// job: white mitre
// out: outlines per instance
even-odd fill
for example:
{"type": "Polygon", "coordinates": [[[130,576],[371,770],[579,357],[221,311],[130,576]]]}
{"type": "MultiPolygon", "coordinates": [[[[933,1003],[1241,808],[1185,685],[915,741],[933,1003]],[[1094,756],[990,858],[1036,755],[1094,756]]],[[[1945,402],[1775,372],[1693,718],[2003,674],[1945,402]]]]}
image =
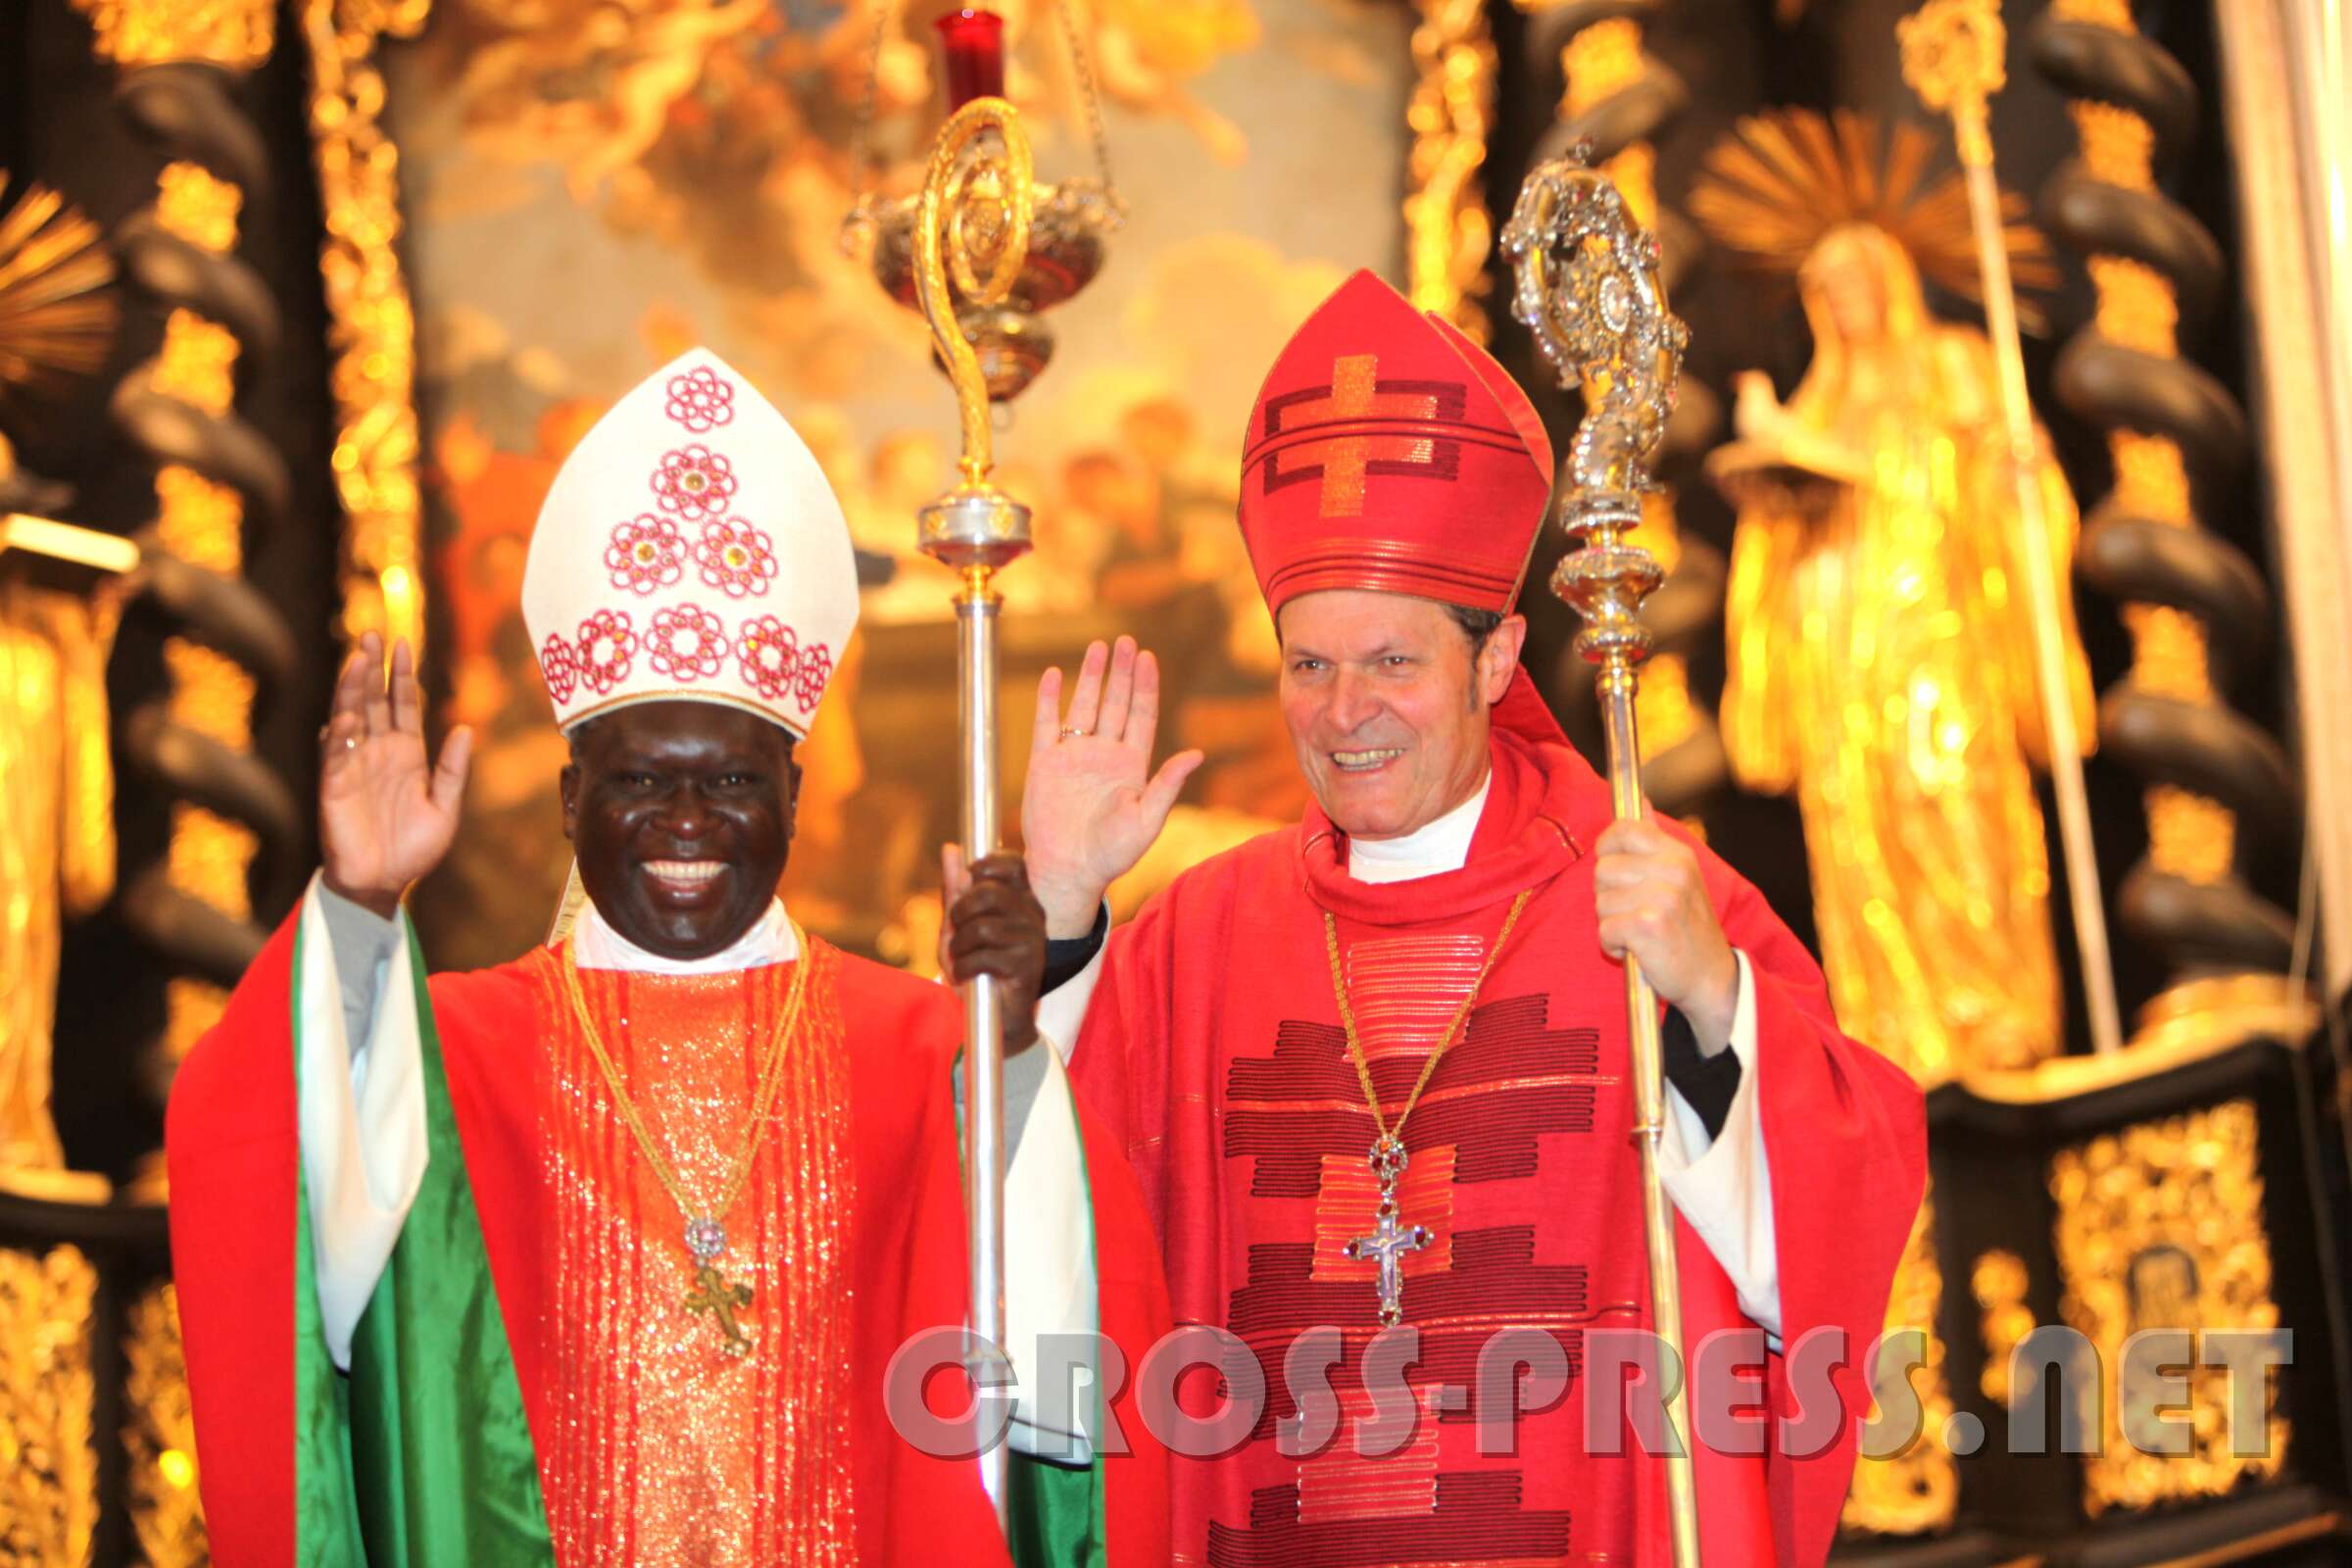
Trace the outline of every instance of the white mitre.
{"type": "Polygon", "coordinates": [[[858,617],[858,589],[852,544],[843,512],[814,458],[778,411],[716,355],[699,347],[675,360],[627,393],[599,420],[562,466],[543,504],[529,546],[520,602],[561,729],[632,703],[685,699],[746,708],[804,738],[858,617]]]}

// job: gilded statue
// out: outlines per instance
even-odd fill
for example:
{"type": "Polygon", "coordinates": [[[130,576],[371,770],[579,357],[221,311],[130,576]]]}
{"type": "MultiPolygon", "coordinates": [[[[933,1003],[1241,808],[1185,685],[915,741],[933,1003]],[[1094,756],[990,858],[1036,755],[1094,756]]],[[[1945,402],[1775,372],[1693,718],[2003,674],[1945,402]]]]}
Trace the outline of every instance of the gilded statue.
{"type": "MultiPolygon", "coordinates": [[[[116,873],[104,670],[127,578],[138,552],[128,541],[30,516],[64,500],[64,491],[19,468],[12,444],[0,434],[0,1189],[80,1202],[105,1200],[105,1178],[67,1170],[51,1113],[52,1041],[62,920],[92,909],[111,894],[116,873]],[[87,598],[49,583],[36,562],[66,557],[99,572],[102,586],[87,598]]],[[[114,266],[97,224],[46,186],[27,182],[0,217],[0,413],[10,413],[102,367],[115,334],[114,266]]]]}
{"type": "MultiPolygon", "coordinates": [[[[0,814],[0,1188],[48,1198],[104,1197],[103,1179],[68,1171],[51,1113],[53,1026],[63,920],[95,910],[112,893],[117,865],[105,669],[121,600],[121,577],[90,597],[44,584],[24,568],[34,554],[0,530],[0,797],[8,806],[0,814]]],[[[0,516],[12,512],[13,456],[0,437],[0,516]]]]}
{"type": "MultiPolygon", "coordinates": [[[[1735,776],[1751,791],[1795,794],[1801,810],[1825,966],[1840,1021],[1932,1084],[1972,1068],[2023,1068],[2059,1051],[2063,1040],[2062,992],[2049,912],[2051,877],[2033,769],[2047,763],[2022,544],[1991,349],[1983,332],[1931,315],[1922,276],[1965,294],[1977,279],[1958,176],[1922,183],[1931,144],[1923,130],[1898,126],[1882,165],[1877,128],[1863,119],[1780,112],[1746,122],[1712,153],[1690,206],[1720,241],[1753,265],[1792,272],[1815,346],[1810,366],[1785,405],[1760,371],[1739,378],[1734,443],[1713,455],[1709,469],[1739,510],[1727,602],[1728,674],[1720,720],[1735,776]]],[[[2072,495],[2045,440],[2037,465],[2062,586],[2078,524],[2072,495]]],[[[2006,229],[2021,283],[2045,286],[2056,276],[2033,230],[2013,221],[2006,229]]],[[[2082,734],[2090,734],[2091,685],[2069,608],[2063,629],[2070,688],[2082,734]]]]}

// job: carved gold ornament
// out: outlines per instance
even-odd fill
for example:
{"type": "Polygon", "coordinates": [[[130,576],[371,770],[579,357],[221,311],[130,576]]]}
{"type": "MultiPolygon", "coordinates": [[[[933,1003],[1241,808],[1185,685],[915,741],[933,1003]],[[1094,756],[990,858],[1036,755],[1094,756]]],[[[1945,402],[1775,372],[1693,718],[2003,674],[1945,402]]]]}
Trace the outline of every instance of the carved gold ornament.
{"type": "Polygon", "coordinates": [[[380,122],[386,88],[373,57],[379,38],[416,36],[427,19],[431,0],[303,0],[299,18],[312,65],[312,125],[325,229],[319,262],[335,357],[329,379],[337,418],[331,467],[346,519],[342,556],[340,630],[348,644],[369,630],[421,647],[424,616],[414,309],[396,245],[402,226],[398,201],[398,153],[380,122]]]}
{"type": "Polygon", "coordinates": [[[209,1544],[198,1496],[195,1438],[174,1286],[164,1281],[151,1287],[130,1308],[124,1344],[127,1371],[124,1389],[125,1414],[122,1438],[128,1461],[128,1501],[132,1526],[148,1568],[196,1568],[209,1561],[209,1544]]]}
{"type": "Polygon", "coordinates": [[[2278,1328],[2269,1241],[2264,1227],[2257,1115],[2251,1100],[2237,1100],[2090,1140],[2054,1155],[2047,1180],[2059,1213],[2056,1240],[2063,1291],[2059,1308],[2067,1323],[2089,1339],[2106,1368],[2101,1450],[2084,1458],[2085,1508],[2091,1513],[2220,1495],[2249,1478],[2270,1479],[2282,1469],[2290,1436],[2289,1423],[2278,1413],[2276,1380],[2266,1401],[2267,1441],[2261,1453],[2242,1457],[2230,1451],[2225,1368],[2190,1372],[2192,1451],[2178,1456],[2144,1453],[2124,1440],[2116,1375],[2127,1339],[2143,1329],[2266,1330],[2278,1328]]]}
{"type": "MultiPolygon", "coordinates": [[[[114,336],[118,308],[109,286],[116,272],[98,225],[46,186],[31,184],[0,218],[0,409],[18,394],[51,392],[70,378],[95,372],[103,364],[114,336]]],[[[0,189],[8,184],[8,172],[0,168],[0,189]]]]}
{"type": "Polygon", "coordinates": [[[91,1309],[97,1281],[95,1270],[79,1250],[63,1245],[42,1255],[16,1250],[0,1250],[0,1563],[76,1567],[87,1562],[98,1514],[96,1457],[92,1443],[91,1309]]]}
{"type": "Polygon", "coordinates": [[[1417,309],[1433,312],[1482,344],[1489,337],[1489,322],[1479,301],[1488,289],[1486,266],[1494,238],[1480,178],[1491,133],[1497,59],[1484,6],[1477,0],[1417,0],[1418,21],[1409,41],[1417,77],[1406,111],[1412,140],[1407,159],[1407,192],[1402,205],[1407,246],[1407,296],[1417,309]]]}

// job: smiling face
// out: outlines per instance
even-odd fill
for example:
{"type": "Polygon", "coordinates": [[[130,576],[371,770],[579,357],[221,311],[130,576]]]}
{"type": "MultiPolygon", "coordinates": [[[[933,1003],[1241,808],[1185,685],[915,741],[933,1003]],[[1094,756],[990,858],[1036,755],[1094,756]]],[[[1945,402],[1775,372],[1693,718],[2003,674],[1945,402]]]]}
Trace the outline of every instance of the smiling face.
{"type": "Polygon", "coordinates": [[[1276,624],[1282,645],[1281,705],[1302,772],[1328,818],[1351,837],[1381,841],[1412,832],[1467,800],[1483,782],[1489,763],[1490,710],[1508,688],[1526,627],[1522,617],[1507,616],[1474,653],[1471,637],[1445,605],[1427,599],[1348,588],[1304,594],[1283,606],[1276,624]]]}
{"type": "Polygon", "coordinates": [[[798,785],[790,737],[781,728],[746,710],[709,703],[664,700],[626,707],[595,719],[574,740],[572,760],[561,776],[564,830],[573,845],[584,889],[612,929],[637,947],[665,957],[695,959],[723,950],[746,932],[769,906],[787,860],[798,785]]]}

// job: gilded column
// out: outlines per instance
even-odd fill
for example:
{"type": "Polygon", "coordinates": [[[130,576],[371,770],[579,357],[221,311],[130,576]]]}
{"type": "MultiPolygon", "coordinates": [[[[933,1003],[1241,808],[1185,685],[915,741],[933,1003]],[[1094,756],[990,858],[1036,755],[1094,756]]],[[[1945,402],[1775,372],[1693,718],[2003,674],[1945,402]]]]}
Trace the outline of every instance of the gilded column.
{"type": "Polygon", "coordinates": [[[2238,551],[2203,527],[2200,514],[2244,467],[2247,440],[2244,414],[2222,385],[2180,357],[2180,336],[2217,304],[2225,264],[2211,233],[2157,189],[2155,169],[2195,131],[2196,90],[2177,61],[2137,30],[2129,0],[2054,0],[2030,38],[2035,68],[2070,95],[2081,154],[2053,174],[2041,195],[2046,227],[2084,257],[2096,296],[2096,317],[2066,345],[2055,372],[2058,397],[2076,416],[2107,431],[2115,488],[2091,510],[2078,556],[2082,577],[2120,604],[2134,653],[2131,671],[2102,699],[2100,732],[2105,751],[2143,779],[2149,848],[2122,886],[2120,915],[2133,937],[2165,955],[2175,984],[2141,1014],[2141,1036],[2277,987],[2243,978],[2288,968],[2293,923],[2235,875],[2240,822],[2291,835],[2299,818],[2294,778],[2277,742],[2225,704],[2222,686],[2230,672],[2260,653],[2274,618],[2264,580],[2238,551]]]}
{"type": "Polygon", "coordinates": [[[129,441],[156,465],[156,598],[175,626],[164,649],[167,696],[127,718],[124,759],[174,797],[166,858],[132,878],[122,905],[126,921],[181,971],[167,983],[167,1017],[155,1073],[164,1082],[194,1042],[220,1015],[227,982],[259,949],[264,935],[253,922],[247,873],[263,840],[291,841],[300,820],[290,791],[250,755],[257,671],[273,674],[292,662],[292,638],[282,615],[240,581],[248,524],[283,513],[290,484],[282,459],[234,410],[238,376],[251,352],[274,340],[278,316],[259,276],[234,258],[246,190],[264,177],[262,141],[230,96],[238,79],[270,57],[277,8],[268,0],[74,0],[93,24],[95,52],[121,69],[118,104],[127,121],[166,155],[153,203],[124,222],[115,238],[128,280],[166,314],[160,349],[117,387],[113,415],[129,441]]]}
{"type": "Polygon", "coordinates": [[[1493,225],[1484,203],[1482,174],[1491,133],[1497,59],[1482,0],[1417,0],[1418,21],[1410,39],[1417,79],[1406,110],[1412,139],[1407,162],[1407,193],[1401,206],[1406,227],[1408,299],[1419,309],[1435,313],[1482,344],[1489,338],[1490,324],[1480,301],[1490,285],[1485,269],[1493,244],[1493,225]]]}
{"type": "Polygon", "coordinates": [[[414,37],[428,18],[431,0],[303,0],[298,10],[312,68],[311,125],[325,226],[319,263],[335,358],[329,380],[337,414],[332,467],[346,521],[342,554],[340,630],[349,644],[370,629],[422,649],[423,619],[414,310],[397,246],[401,231],[397,148],[379,122],[387,92],[374,54],[380,37],[414,37]]]}

